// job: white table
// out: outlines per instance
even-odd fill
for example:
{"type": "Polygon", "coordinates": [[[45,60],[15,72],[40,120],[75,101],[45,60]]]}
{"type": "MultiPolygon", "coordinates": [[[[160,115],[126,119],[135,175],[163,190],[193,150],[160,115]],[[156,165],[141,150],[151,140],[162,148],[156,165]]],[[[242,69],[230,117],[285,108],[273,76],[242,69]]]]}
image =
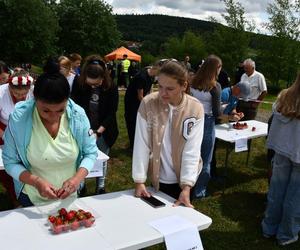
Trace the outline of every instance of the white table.
{"type": "Polygon", "coordinates": [[[133,196],[133,190],[124,191],[82,198],[80,200],[96,211],[100,216],[93,227],[58,235],[52,235],[43,228],[42,229],[45,218],[41,218],[40,214],[35,207],[0,212],[0,229],[1,249],[18,250],[45,250],[62,249],[66,250],[99,249],[103,250],[110,249],[138,249],[154,245],[164,241],[163,236],[147,223],[153,220],[173,215],[178,215],[188,220],[196,225],[199,230],[203,230],[209,227],[212,222],[210,218],[193,209],[181,206],[177,207],[172,207],[174,199],[160,192],[153,194],[167,204],[165,207],[154,209],[140,199],[133,196]]]}
{"type": "MultiPolygon", "coordinates": [[[[238,139],[244,138],[250,140],[248,144],[248,148],[246,164],[248,166],[250,152],[251,150],[251,139],[262,137],[267,135],[268,131],[268,124],[266,123],[254,120],[250,120],[241,122],[242,123],[246,122],[249,128],[241,130],[234,129],[232,125],[235,123],[233,122],[229,123],[219,124],[215,126],[215,131],[216,139],[218,139],[227,142],[225,160],[225,178],[227,177],[228,159],[231,149],[229,148],[231,148],[229,144],[233,144],[238,139]],[[252,129],[254,126],[256,130],[252,131],[252,129]]],[[[223,186],[223,190],[224,192],[224,188],[223,186]]],[[[225,186],[225,181],[224,184],[225,186]]]]}
{"type": "Polygon", "coordinates": [[[268,124],[266,123],[254,120],[250,120],[241,122],[242,123],[246,122],[248,126],[248,128],[247,129],[239,130],[233,128],[232,126],[234,122],[229,123],[219,124],[215,126],[216,138],[227,142],[234,143],[237,138],[241,138],[252,139],[264,136],[268,135],[267,134],[268,124]],[[255,131],[252,131],[252,127],[256,127],[255,131]]]}
{"type": "MultiPolygon", "coordinates": [[[[102,167],[107,164],[107,162],[109,158],[108,156],[99,150],[98,151],[98,155],[97,160],[95,163],[94,167],[89,173],[86,177],[87,178],[95,177],[104,175],[103,174],[102,167]],[[102,168],[99,168],[100,167],[102,168]]],[[[4,166],[2,158],[2,149],[0,146],[0,170],[4,170],[4,166]]]]}

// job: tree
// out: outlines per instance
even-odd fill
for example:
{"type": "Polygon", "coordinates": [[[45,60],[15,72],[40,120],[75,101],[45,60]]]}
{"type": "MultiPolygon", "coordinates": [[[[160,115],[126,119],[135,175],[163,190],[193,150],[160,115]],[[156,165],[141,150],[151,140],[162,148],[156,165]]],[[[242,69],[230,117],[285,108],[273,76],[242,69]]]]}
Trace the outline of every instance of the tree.
{"type": "Polygon", "coordinates": [[[267,75],[276,87],[280,87],[280,80],[284,80],[288,86],[293,81],[296,75],[297,70],[300,65],[299,56],[300,58],[300,45],[299,41],[300,37],[300,0],[275,0],[274,3],[268,5],[267,12],[269,15],[269,22],[265,26],[275,38],[270,41],[269,45],[261,55],[266,63],[265,68],[267,72],[271,72],[267,75]]]}
{"type": "Polygon", "coordinates": [[[192,65],[196,65],[200,60],[201,59],[205,57],[206,53],[204,42],[200,36],[190,31],[186,31],[181,39],[177,37],[170,37],[164,45],[164,53],[167,57],[179,59],[177,60],[183,60],[187,54],[188,56],[189,54],[191,61],[192,65]]]}
{"type": "Polygon", "coordinates": [[[210,51],[215,54],[221,57],[223,62],[224,68],[232,75],[238,62],[245,58],[247,54],[247,50],[249,45],[249,34],[245,31],[253,31],[254,27],[250,22],[245,19],[244,14],[245,12],[243,7],[240,3],[233,0],[222,0],[225,4],[226,14],[222,14],[222,16],[226,22],[227,26],[219,24],[215,30],[209,38],[207,42],[210,51]]]}
{"type": "Polygon", "coordinates": [[[12,0],[8,1],[4,0],[0,0],[0,24],[1,22],[0,36],[1,56],[3,60],[12,63],[20,63],[24,62],[39,63],[50,54],[52,54],[56,51],[57,33],[59,28],[57,19],[53,11],[40,0],[12,0]]]}
{"type": "Polygon", "coordinates": [[[116,22],[112,14],[112,7],[106,3],[100,0],[61,0],[57,7],[57,13],[59,17],[59,22],[61,29],[59,36],[59,44],[65,53],[69,53],[76,52],[85,55],[96,53],[104,55],[116,47],[120,41],[120,34],[117,29],[116,22]]]}

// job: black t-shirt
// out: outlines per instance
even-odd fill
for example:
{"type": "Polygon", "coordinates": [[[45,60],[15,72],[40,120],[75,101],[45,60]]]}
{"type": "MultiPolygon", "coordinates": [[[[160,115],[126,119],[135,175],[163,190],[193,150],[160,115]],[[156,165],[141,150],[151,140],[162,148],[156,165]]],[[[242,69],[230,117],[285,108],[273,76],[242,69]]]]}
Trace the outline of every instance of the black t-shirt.
{"type": "Polygon", "coordinates": [[[153,81],[153,77],[150,77],[147,71],[147,69],[143,69],[137,73],[134,77],[132,81],[129,85],[126,91],[125,98],[125,106],[137,107],[138,109],[140,102],[138,98],[138,90],[144,89],[143,90],[143,96],[146,96],[150,92],[153,81]]]}

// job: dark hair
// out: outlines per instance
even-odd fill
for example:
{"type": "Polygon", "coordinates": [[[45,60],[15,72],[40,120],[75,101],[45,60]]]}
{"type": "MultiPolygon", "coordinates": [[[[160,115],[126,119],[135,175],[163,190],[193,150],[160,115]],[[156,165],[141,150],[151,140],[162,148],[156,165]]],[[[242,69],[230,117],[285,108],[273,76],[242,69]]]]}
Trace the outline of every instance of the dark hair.
{"type": "Polygon", "coordinates": [[[188,75],[187,69],[179,62],[176,60],[172,59],[168,61],[163,62],[165,63],[160,68],[159,74],[164,74],[176,80],[177,80],[178,84],[182,86],[187,83],[188,75]]]}
{"type": "Polygon", "coordinates": [[[79,54],[75,53],[71,53],[73,54],[70,54],[68,58],[73,62],[78,61],[76,60],[80,60],[81,62],[82,58],[79,54]]]}
{"type": "Polygon", "coordinates": [[[5,73],[9,73],[9,69],[7,65],[4,61],[0,61],[0,74],[5,73]]]}
{"type": "Polygon", "coordinates": [[[70,94],[70,88],[69,84],[67,80],[61,73],[57,72],[55,73],[44,73],[38,77],[35,83],[34,89],[33,93],[36,100],[40,100],[47,103],[52,104],[57,104],[62,102],[68,99],[70,94]]]}
{"type": "Polygon", "coordinates": [[[50,74],[59,72],[60,68],[59,62],[57,57],[49,57],[46,61],[43,67],[43,69],[44,73],[48,73],[50,74]]]}
{"type": "Polygon", "coordinates": [[[106,90],[111,88],[112,86],[112,81],[109,75],[109,72],[105,63],[101,57],[102,56],[96,55],[91,55],[86,58],[82,70],[81,74],[79,78],[80,85],[84,85],[87,77],[94,79],[101,78],[103,79],[103,82],[101,86],[106,90]]]}

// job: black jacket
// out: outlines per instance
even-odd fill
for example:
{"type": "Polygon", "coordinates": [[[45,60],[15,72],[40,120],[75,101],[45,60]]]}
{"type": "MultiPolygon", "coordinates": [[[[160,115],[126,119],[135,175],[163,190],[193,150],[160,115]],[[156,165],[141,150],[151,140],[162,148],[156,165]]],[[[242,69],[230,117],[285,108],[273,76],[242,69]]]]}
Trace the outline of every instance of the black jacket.
{"type": "MultiPolygon", "coordinates": [[[[105,91],[102,87],[100,90],[99,103],[99,126],[105,127],[105,131],[103,132],[103,136],[106,143],[110,148],[114,144],[119,134],[116,116],[116,114],[118,107],[119,95],[117,86],[113,85],[113,87],[105,91]]],[[[89,118],[89,103],[91,96],[91,87],[85,84],[84,86],[80,85],[77,80],[75,81],[72,89],[71,98],[79,105],[84,109],[89,118]]]]}

